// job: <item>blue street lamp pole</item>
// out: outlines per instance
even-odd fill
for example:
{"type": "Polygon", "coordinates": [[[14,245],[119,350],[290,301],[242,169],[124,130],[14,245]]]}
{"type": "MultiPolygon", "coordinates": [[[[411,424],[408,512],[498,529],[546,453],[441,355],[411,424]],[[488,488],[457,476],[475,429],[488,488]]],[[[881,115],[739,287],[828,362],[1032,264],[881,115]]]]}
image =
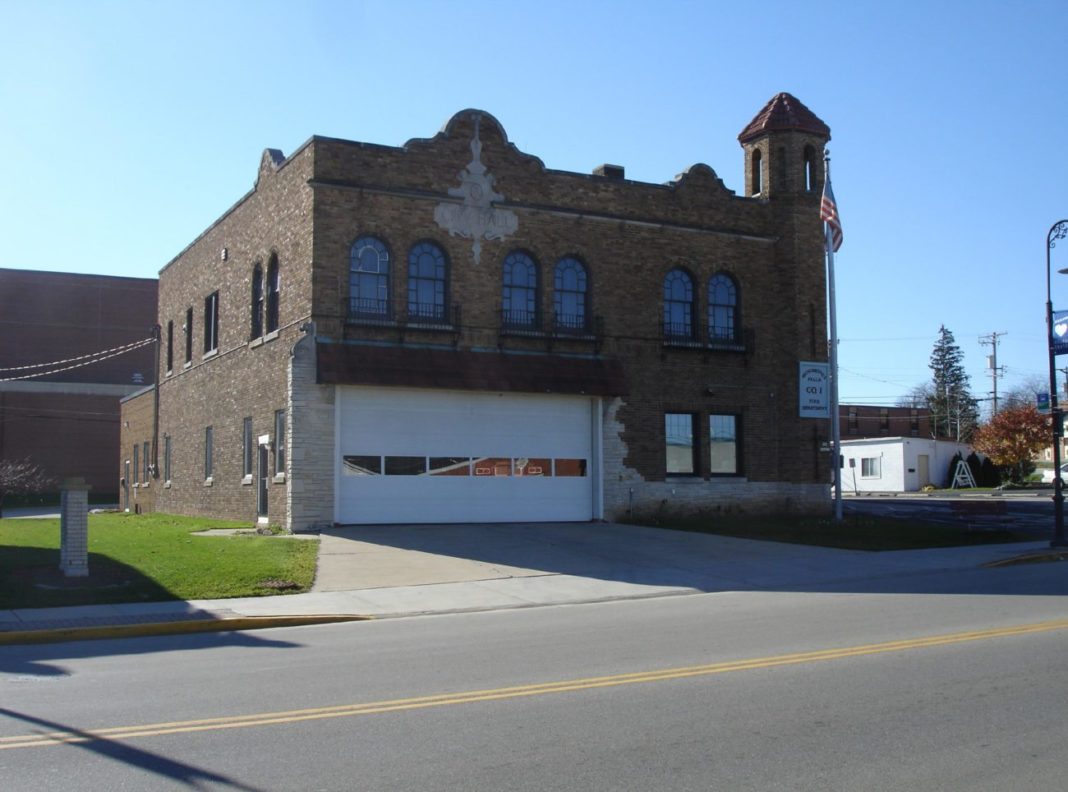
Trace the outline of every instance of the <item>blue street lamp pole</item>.
{"type": "MultiPolygon", "coordinates": [[[[1068,220],[1060,220],[1051,227],[1047,237],[1046,257],[1047,261],[1047,338],[1049,362],[1050,402],[1050,409],[1052,428],[1054,479],[1054,530],[1051,547],[1068,547],[1068,540],[1065,535],[1064,508],[1064,482],[1061,475],[1061,460],[1060,445],[1063,432],[1062,424],[1063,412],[1058,408],[1054,338],[1053,309],[1051,295],[1051,252],[1056,242],[1068,236],[1068,220]]],[[[1063,274],[1068,270],[1060,270],[1063,274]]]]}

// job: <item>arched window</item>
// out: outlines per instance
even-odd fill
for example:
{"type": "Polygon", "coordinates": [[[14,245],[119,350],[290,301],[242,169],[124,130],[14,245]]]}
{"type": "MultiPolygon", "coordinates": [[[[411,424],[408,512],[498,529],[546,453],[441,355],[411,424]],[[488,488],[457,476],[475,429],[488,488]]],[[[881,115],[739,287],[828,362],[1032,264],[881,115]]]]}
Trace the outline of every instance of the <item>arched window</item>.
{"type": "Polygon", "coordinates": [[[573,257],[565,257],[556,264],[554,275],[554,326],[558,331],[581,333],[587,330],[587,302],[588,296],[586,270],[582,263],[573,257]]]}
{"type": "Polygon", "coordinates": [[[804,180],[805,190],[810,192],[817,189],[816,154],[814,149],[811,145],[807,145],[804,150],[804,180]]]}
{"type": "Polygon", "coordinates": [[[751,162],[751,195],[759,195],[763,190],[762,150],[758,148],[754,148],[752,153],[751,162]]]}
{"type": "Polygon", "coordinates": [[[252,276],[250,310],[250,339],[260,338],[263,334],[264,300],[264,280],[262,267],[258,262],[254,267],[252,276]]]}
{"type": "Polygon", "coordinates": [[[738,315],[737,288],[733,279],[728,275],[720,273],[715,275],[710,279],[708,289],[708,325],[709,339],[713,342],[738,342],[738,315]]]}
{"type": "Polygon", "coordinates": [[[694,291],[692,277],[682,269],[674,269],[666,275],[663,284],[663,295],[664,305],[663,322],[664,336],[669,339],[693,340],[694,336],[693,316],[694,312],[694,291]]]}
{"type": "Polygon", "coordinates": [[[378,238],[371,236],[360,236],[350,248],[349,312],[352,317],[388,318],[390,314],[390,254],[384,243],[378,238]]]}
{"type": "Polygon", "coordinates": [[[524,329],[534,329],[538,327],[538,288],[537,267],[531,256],[521,251],[513,251],[504,259],[503,276],[503,291],[502,295],[503,323],[505,327],[524,329]]]}
{"type": "Polygon", "coordinates": [[[267,333],[277,331],[279,327],[280,276],[277,256],[272,253],[267,267],[265,328],[267,333]]]}
{"type": "Polygon", "coordinates": [[[446,306],[448,263],[444,252],[436,244],[429,242],[420,242],[411,249],[408,258],[408,318],[415,321],[445,322],[446,318],[446,306]]]}

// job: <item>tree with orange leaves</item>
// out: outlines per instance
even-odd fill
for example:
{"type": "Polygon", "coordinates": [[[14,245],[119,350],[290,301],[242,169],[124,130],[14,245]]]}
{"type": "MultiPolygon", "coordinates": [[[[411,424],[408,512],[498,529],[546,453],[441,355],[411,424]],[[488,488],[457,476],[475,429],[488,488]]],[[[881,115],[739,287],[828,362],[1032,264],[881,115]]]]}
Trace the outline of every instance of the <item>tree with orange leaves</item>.
{"type": "Polygon", "coordinates": [[[1020,483],[1035,468],[1030,460],[1051,442],[1050,418],[1038,412],[1034,405],[1004,408],[977,430],[972,442],[974,449],[987,456],[1015,482],[1020,483]]]}

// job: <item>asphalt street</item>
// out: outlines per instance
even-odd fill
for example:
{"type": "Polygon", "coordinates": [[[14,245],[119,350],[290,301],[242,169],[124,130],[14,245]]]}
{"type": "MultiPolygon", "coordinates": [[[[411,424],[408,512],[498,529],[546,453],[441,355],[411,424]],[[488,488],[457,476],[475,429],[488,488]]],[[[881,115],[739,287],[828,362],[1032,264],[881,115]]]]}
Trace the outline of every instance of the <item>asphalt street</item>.
{"type": "Polygon", "coordinates": [[[897,576],[865,591],[847,583],[793,592],[726,592],[598,604],[400,619],[237,633],[5,647],[0,654],[0,778],[4,789],[509,790],[676,790],[1001,790],[1062,788],[1068,695],[1067,573],[1060,563],[897,576]]]}

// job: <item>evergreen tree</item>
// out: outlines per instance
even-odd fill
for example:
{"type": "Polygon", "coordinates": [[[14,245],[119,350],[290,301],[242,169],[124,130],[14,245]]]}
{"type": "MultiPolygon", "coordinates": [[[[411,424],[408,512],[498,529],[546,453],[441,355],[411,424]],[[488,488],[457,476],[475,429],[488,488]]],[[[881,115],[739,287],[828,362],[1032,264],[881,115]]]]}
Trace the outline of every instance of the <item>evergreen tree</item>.
{"type": "Polygon", "coordinates": [[[979,413],[977,401],[971,395],[969,378],[963,367],[964,354],[956,344],[952,332],[942,325],[931,355],[929,366],[933,373],[933,379],[927,402],[930,410],[933,430],[936,438],[969,442],[978,421],[979,413]]]}

